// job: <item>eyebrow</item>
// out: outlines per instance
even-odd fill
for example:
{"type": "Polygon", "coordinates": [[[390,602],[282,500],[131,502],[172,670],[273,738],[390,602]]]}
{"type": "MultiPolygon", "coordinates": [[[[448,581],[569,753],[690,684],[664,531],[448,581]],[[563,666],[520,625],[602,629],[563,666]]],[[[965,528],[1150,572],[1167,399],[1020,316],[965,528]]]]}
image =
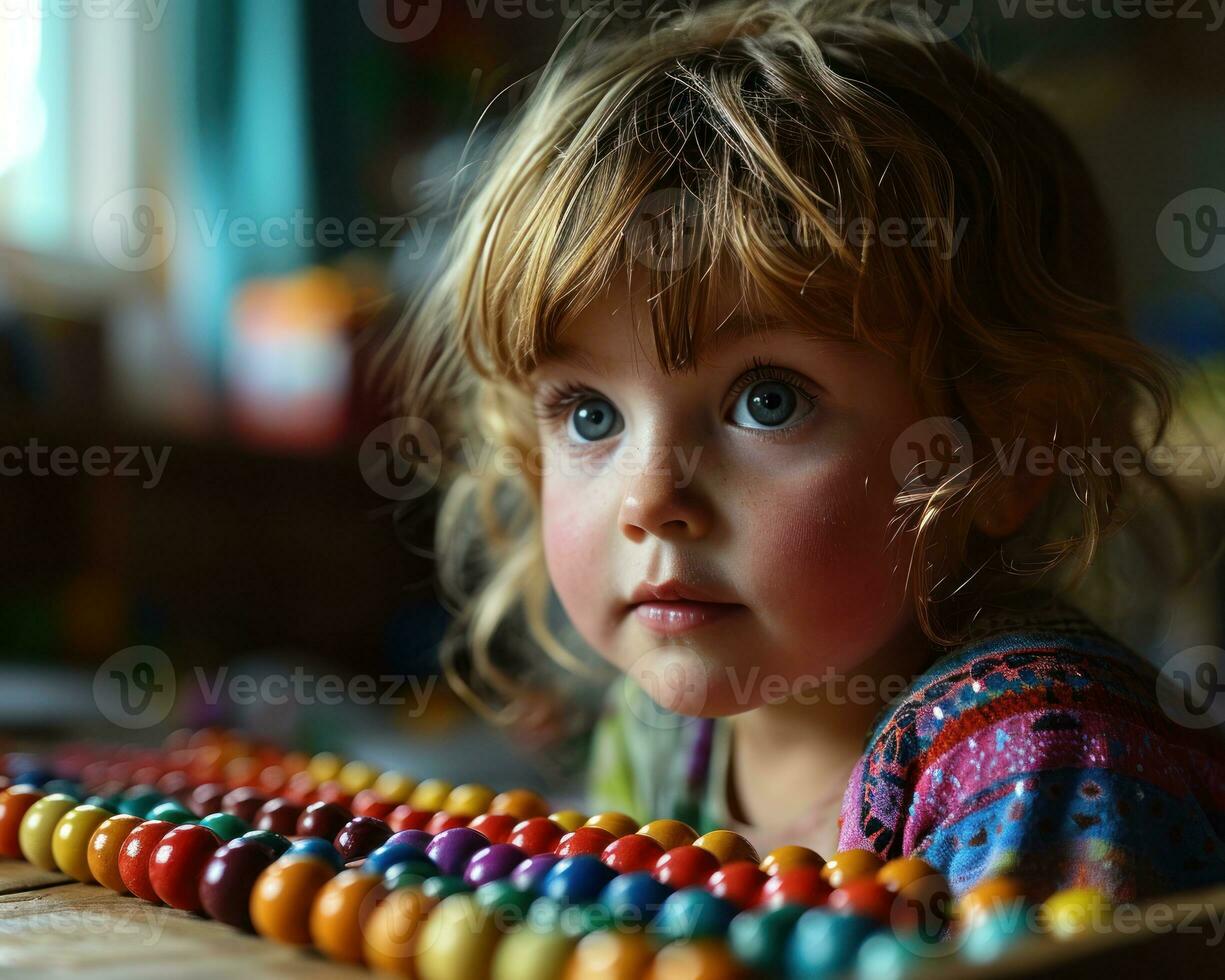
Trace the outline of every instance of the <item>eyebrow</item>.
{"type": "MultiPolygon", "coordinates": [[[[740,311],[734,311],[716,325],[702,345],[705,352],[713,352],[730,343],[756,333],[779,332],[795,333],[808,332],[805,328],[791,320],[764,314],[750,315],[740,311]]],[[[540,363],[571,363],[597,374],[607,374],[605,368],[584,351],[574,345],[559,339],[553,344],[547,357],[541,359],[540,363]]]]}

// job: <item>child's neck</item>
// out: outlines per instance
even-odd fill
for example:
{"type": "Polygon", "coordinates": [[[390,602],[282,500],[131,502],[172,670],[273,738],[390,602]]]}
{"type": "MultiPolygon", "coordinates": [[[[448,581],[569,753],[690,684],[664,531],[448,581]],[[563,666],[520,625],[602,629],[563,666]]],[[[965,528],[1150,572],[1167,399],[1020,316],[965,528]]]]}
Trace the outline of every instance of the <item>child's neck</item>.
{"type": "Polygon", "coordinates": [[[734,818],[769,833],[812,818],[816,827],[811,838],[802,842],[828,857],[837,848],[837,819],[849,777],[862,754],[869,729],[890,697],[896,697],[906,685],[882,683],[886,678],[904,677],[907,683],[927,666],[933,655],[932,647],[917,629],[909,627],[886,647],[839,681],[817,687],[813,696],[758,708],[732,717],[726,805],[734,818]]]}

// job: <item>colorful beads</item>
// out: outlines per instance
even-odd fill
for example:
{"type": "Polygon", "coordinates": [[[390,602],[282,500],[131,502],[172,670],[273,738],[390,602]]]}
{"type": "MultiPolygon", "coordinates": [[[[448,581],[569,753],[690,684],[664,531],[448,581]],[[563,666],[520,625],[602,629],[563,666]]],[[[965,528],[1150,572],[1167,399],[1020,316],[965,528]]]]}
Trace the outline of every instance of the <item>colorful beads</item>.
{"type": "Polygon", "coordinates": [[[175,829],[175,825],[164,821],[144,821],[132,831],[125,840],[119,857],[118,866],[120,877],[125,888],[132,894],[148,902],[158,904],[159,898],[149,880],[149,863],[156,847],[169,832],[175,829]]]}
{"type": "Polygon", "coordinates": [[[642,870],[652,870],[661,856],[665,853],[664,848],[654,839],[641,834],[634,833],[619,838],[608,845],[601,855],[601,860],[619,873],[629,873],[642,870]]]}
{"type": "Polygon", "coordinates": [[[682,845],[668,851],[658,859],[652,871],[654,877],[661,882],[677,889],[695,886],[703,886],[714,872],[720,868],[719,860],[710,852],[694,845],[682,845]]]}

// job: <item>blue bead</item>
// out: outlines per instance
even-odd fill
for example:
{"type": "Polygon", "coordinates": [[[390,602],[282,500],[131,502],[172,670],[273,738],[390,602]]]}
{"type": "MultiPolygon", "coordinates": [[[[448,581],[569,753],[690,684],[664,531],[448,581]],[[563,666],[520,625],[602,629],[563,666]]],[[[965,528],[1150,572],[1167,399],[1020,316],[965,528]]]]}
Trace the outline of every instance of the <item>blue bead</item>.
{"type": "Polygon", "coordinates": [[[724,936],[739,910],[731,903],[710,893],[699,887],[689,887],[675,892],[665,900],[653,924],[653,928],[669,940],[683,940],[724,936]]]}
{"type": "Polygon", "coordinates": [[[594,900],[611,880],[616,876],[616,872],[605,865],[593,855],[579,855],[564,858],[551,867],[544,877],[541,889],[543,895],[563,903],[576,904],[594,900]]]}
{"type": "Polygon", "coordinates": [[[642,871],[619,875],[610,881],[599,895],[599,902],[608,909],[616,922],[629,925],[634,924],[645,925],[654,919],[665,901],[675,890],[655,880],[648,872],[642,871]]]}
{"type": "Polygon", "coordinates": [[[404,843],[398,844],[385,844],[372,851],[366,858],[361,867],[363,871],[381,875],[394,865],[410,861],[430,861],[423,849],[404,843]]]}
{"type": "Polygon", "coordinates": [[[753,969],[765,975],[776,976],[782,974],[785,948],[796,922],[807,910],[808,906],[789,904],[774,909],[756,908],[739,913],[731,922],[728,932],[728,940],[733,952],[738,959],[753,969]]]}
{"type": "Polygon", "coordinates": [[[863,941],[879,927],[876,921],[861,916],[832,913],[822,908],[813,908],[804,913],[797,921],[786,949],[785,958],[788,977],[805,978],[836,973],[851,966],[863,941]]]}
{"type": "Polygon", "coordinates": [[[292,842],[284,856],[304,856],[317,858],[330,862],[338,871],[344,868],[344,862],[339,853],[331,842],[323,838],[307,837],[292,842]]]}

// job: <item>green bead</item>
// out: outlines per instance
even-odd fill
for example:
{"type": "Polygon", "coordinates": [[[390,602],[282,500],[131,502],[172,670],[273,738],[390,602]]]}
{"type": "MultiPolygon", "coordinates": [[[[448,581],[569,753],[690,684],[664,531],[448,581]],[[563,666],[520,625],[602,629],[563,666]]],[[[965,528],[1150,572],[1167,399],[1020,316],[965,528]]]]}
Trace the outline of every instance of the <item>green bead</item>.
{"type": "Polygon", "coordinates": [[[440,901],[453,895],[472,891],[471,887],[465,883],[461,877],[445,875],[436,875],[425,882],[422,887],[423,894],[430,898],[440,901]]]}
{"type": "Polygon", "coordinates": [[[804,913],[807,907],[793,904],[771,909],[754,909],[742,912],[733,919],[729,927],[728,938],[732,950],[738,959],[757,971],[769,975],[776,975],[782,972],[785,946],[798,918],[804,913]]]}
{"type": "Polygon", "coordinates": [[[215,812],[199,820],[200,825],[210,829],[222,842],[227,842],[243,836],[250,830],[249,825],[239,817],[228,813],[220,812],[215,812]]]}
{"type": "Polygon", "coordinates": [[[724,936],[737,910],[730,902],[715,896],[698,887],[690,887],[675,892],[666,899],[653,923],[653,927],[665,938],[673,941],[704,938],[716,938],[724,936]]]}
{"type": "Polygon", "coordinates": [[[177,803],[168,800],[153,807],[147,813],[147,819],[165,821],[177,824],[187,823],[195,820],[195,816],[190,812],[177,803]]]}
{"type": "Polygon", "coordinates": [[[279,857],[289,849],[291,843],[289,839],[280,834],[264,830],[254,830],[241,834],[242,839],[255,840],[271,849],[279,857]]]}
{"type": "Polygon", "coordinates": [[[479,887],[474,894],[475,899],[480,906],[512,922],[522,923],[527,916],[527,912],[535,898],[533,894],[517,888],[504,879],[490,882],[479,887]]]}
{"type": "Polygon", "coordinates": [[[119,813],[120,799],[115,796],[91,795],[84,801],[86,805],[96,806],[114,813],[119,813]]]}

